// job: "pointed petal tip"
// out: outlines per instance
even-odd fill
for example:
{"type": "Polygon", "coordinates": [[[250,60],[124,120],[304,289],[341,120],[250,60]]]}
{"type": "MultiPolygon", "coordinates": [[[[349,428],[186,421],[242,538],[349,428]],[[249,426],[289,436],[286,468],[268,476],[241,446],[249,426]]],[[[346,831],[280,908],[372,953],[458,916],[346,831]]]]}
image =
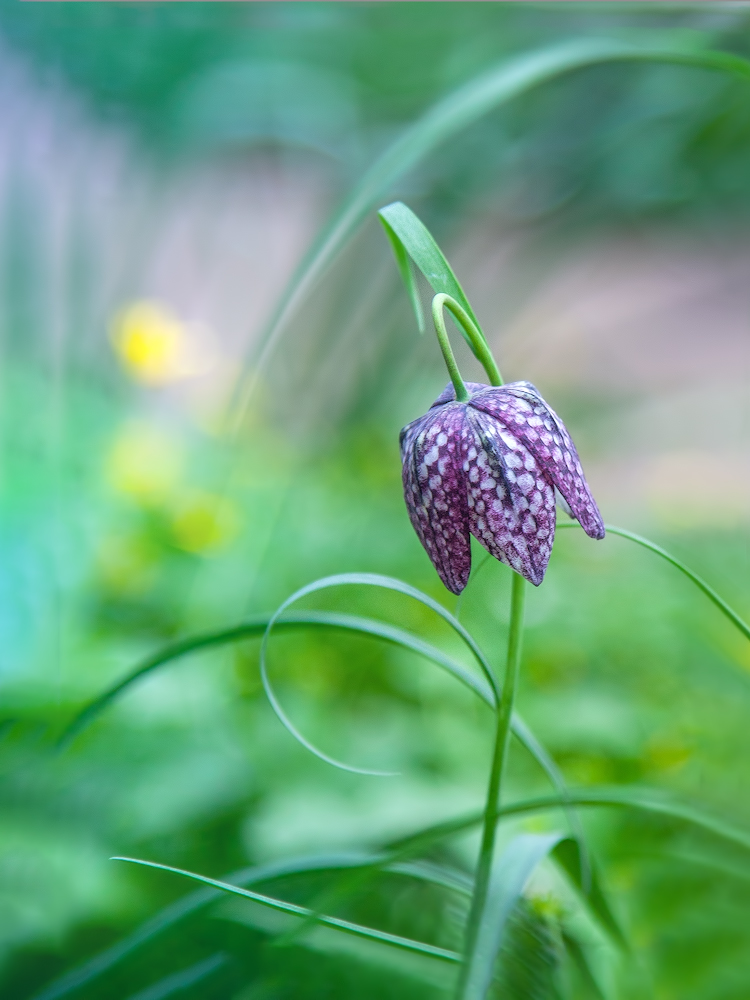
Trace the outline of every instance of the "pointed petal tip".
{"type": "Polygon", "coordinates": [[[463,581],[449,581],[443,578],[441,574],[439,574],[444,585],[453,595],[460,596],[468,582],[468,578],[463,581]]]}
{"type": "Polygon", "coordinates": [[[545,556],[537,552],[533,561],[529,561],[520,572],[533,586],[539,587],[544,580],[549,564],[549,553],[545,556]]]}
{"type": "Polygon", "coordinates": [[[471,569],[467,499],[460,455],[463,409],[454,406],[443,410],[433,410],[404,429],[401,440],[404,494],[410,520],[427,554],[447,589],[458,596],[465,588],[471,569]]]}
{"type": "Polygon", "coordinates": [[[581,511],[581,516],[576,518],[587,535],[593,539],[600,540],[604,538],[606,533],[604,524],[598,509],[595,504],[591,510],[591,508],[586,511],[581,511]]]}

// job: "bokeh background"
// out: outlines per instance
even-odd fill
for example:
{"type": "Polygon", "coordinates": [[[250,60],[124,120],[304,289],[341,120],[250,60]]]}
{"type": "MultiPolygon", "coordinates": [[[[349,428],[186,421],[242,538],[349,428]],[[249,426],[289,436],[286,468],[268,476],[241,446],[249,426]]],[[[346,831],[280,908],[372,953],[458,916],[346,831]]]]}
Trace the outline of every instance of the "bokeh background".
{"type": "MultiPolygon", "coordinates": [[[[273,672],[292,717],[327,750],[361,766],[399,770],[391,780],[342,774],[306,754],[272,716],[259,685],[256,641],[186,658],[137,685],[60,754],[53,743],[78,708],[165,642],[272,610],[296,588],[328,572],[371,571],[402,577],[455,609],[410,528],[401,499],[397,431],[423,411],[446,383],[434,339],[419,336],[386,241],[373,213],[289,319],[260,368],[258,348],[280,296],[325,223],[375,157],[439,97],[506,58],[571,37],[670,38],[750,56],[750,13],[744,4],[260,3],[4,4],[0,8],[0,985],[2,997],[227,998],[446,996],[441,981],[302,939],[274,947],[273,928],[227,905],[197,914],[89,982],[60,979],[191,889],[177,878],[109,862],[113,853],[145,857],[212,875],[310,850],[368,847],[479,805],[485,778],[490,722],[455,685],[415,658],[372,642],[315,632],[279,637],[272,648],[273,672]]],[[[605,519],[654,537],[708,579],[741,613],[750,614],[750,184],[750,85],[693,67],[627,64],[589,68],[543,86],[465,129],[397,181],[382,200],[404,199],[432,229],[472,300],[507,378],[531,379],[569,424],[605,519]]],[[[596,544],[574,531],[559,534],[545,586],[531,593],[520,705],[573,784],[642,784],[670,789],[741,825],[748,824],[749,646],[673,569],[615,536],[596,544]]],[[[585,819],[617,912],[635,944],[643,978],[635,988],[612,965],[606,995],[644,996],[644,980],[659,1000],[742,1000],[750,987],[749,869],[664,820],[599,809],[585,819]]],[[[544,884],[528,896],[527,954],[505,996],[553,997],[554,948],[542,933],[560,904],[544,884]]],[[[467,592],[460,613],[499,662],[506,630],[507,571],[489,563],[467,592]]],[[[353,590],[314,604],[387,617],[451,648],[450,637],[408,603],[353,590]]],[[[415,890],[385,885],[368,896],[373,918],[417,936],[438,905],[415,890]]],[[[545,790],[538,772],[517,752],[510,775],[514,795],[545,790]]],[[[458,862],[470,859],[471,840],[453,847],[458,862]]]]}

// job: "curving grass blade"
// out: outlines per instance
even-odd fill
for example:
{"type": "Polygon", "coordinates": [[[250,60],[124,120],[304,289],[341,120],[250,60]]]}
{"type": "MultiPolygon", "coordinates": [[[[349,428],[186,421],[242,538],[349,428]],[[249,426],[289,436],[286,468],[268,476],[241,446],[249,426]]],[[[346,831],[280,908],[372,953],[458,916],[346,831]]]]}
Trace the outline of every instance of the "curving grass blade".
{"type": "MultiPolygon", "coordinates": [[[[228,874],[220,881],[238,886],[254,885],[293,875],[307,875],[320,872],[367,871],[374,873],[388,871],[463,893],[471,892],[472,880],[459,870],[430,862],[398,860],[408,852],[384,852],[368,853],[352,851],[305,856],[242,869],[228,874]]],[[[70,970],[34,996],[31,1000],[60,1000],[91,983],[119,964],[139,948],[223,896],[222,889],[209,886],[193,892],[165,908],[123,939],[76,968],[70,970]]],[[[315,922],[316,914],[312,913],[310,924],[315,922]]]]}
{"type": "MultiPolygon", "coordinates": [[[[58,741],[58,748],[63,749],[88,725],[118,697],[141,679],[163,666],[193,652],[264,635],[272,616],[266,615],[234,627],[189,638],[173,644],[154,654],[81,710],[68,725],[58,741]]],[[[372,636],[413,651],[442,667],[472,690],[492,708],[496,697],[483,677],[477,677],[460,663],[430,644],[410,633],[377,620],[342,614],[323,612],[307,612],[285,615],[274,623],[275,628],[325,627],[342,629],[372,636]]],[[[564,800],[566,792],[565,779],[551,757],[523,720],[515,712],[511,723],[513,731],[521,743],[538,763],[564,800]]],[[[582,827],[572,811],[568,818],[577,836],[583,838],[582,827]]]]}
{"type": "Polygon", "coordinates": [[[425,860],[407,861],[393,859],[389,861],[365,865],[347,874],[340,875],[333,885],[323,890],[310,905],[311,915],[307,920],[301,921],[277,940],[277,944],[286,945],[298,939],[315,923],[319,914],[326,910],[335,909],[358,893],[366,892],[366,885],[381,872],[401,875],[469,897],[473,890],[473,880],[468,874],[455,868],[425,860]]]}
{"type": "MultiPolygon", "coordinates": [[[[262,638],[272,615],[263,615],[233,627],[187,638],[166,647],[149,657],[81,710],[68,725],[58,740],[58,748],[63,749],[113,702],[134,684],[160,667],[195,652],[253,638],[262,638]]],[[[493,694],[486,683],[442,651],[408,632],[379,621],[345,614],[312,611],[286,615],[275,623],[274,627],[289,630],[308,627],[325,627],[367,634],[418,653],[433,661],[469,687],[489,704],[493,705],[493,694]]]]}
{"type": "Polygon", "coordinates": [[[205,979],[227,963],[228,957],[225,953],[218,953],[210,957],[178,972],[170,974],[148,987],[132,995],[128,1000],[165,1000],[176,993],[180,993],[205,979]]]}
{"type": "Polygon", "coordinates": [[[252,375],[246,375],[239,384],[235,404],[235,425],[240,424],[258,376],[270,357],[279,335],[308,293],[367,215],[387,193],[396,180],[415,167],[443,143],[490,112],[541,84],[584,67],[615,62],[658,62],[679,64],[723,72],[750,79],[750,62],[729,53],[697,49],[678,35],[673,45],[654,45],[648,36],[640,43],[630,40],[585,38],[566,41],[513,57],[462,85],[434,104],[384,151],[358,182],[305,258],[290,282],[260,339],[252,375]]]}
{"type": "MultiPolygon", "coordinates": [[[[465,627],[437,601],[401,580],[376,574],[350,573],[326,577],[305,586],[294,593],[280,606],[270,620],[262,641],[260,653],[260,668],[262,681],[270,703],[279,719],[292,736],[317,757],[343,770],[370,776],[391,776],[391,773],[358,768],[336,760],[317,748],[300,733],[285,713],[270,684],[266,662],[267,647],[271,632],[276,623],[292,604],[303,597],[333,587],[348,585],[360,585],[373,586],[403,594],[416,600],[436,613],[455,631],[468,647],[481,669],[493,692],[491,704],[493,708],[499,698],[499,688],[491,668],[480,648],[465,627]]],[[[512,731],[539,763],[564,801],[566,794],[566,785],[561,773],[529,728],[514,712],[511,722],[512,731]]],[[[570,820],[585,852],[583,831],[575,816],[571,813],[570,820]]]]}
{"type": "MultiPolygon", "coordinates": [[[[688,824],[750,852],[750,833],[744,831],[659,791],[650,789],[591,787],[587,789],[568,790],[567,799],[550,796],[516,802],[501,807],[498,818],[563,809],[569,804],[579,807],[609,807],[632,808],[661,815],[688,824]]],[[[402,861],[453,835],[462,833],[481,823],[484,814],[477,812],[436,824],[391,842],[380,854],[350,852],[309,856],[240,870],[227,875],[222,881],[242,885],[257,884],[287,875],[352,868],[396,866],[402,861]]],[[[75,969],[71,970],[36,994],[33,1000],[59,1000],[97,979],[155,937],[217,900],[223,892],[211,885],[190,894],[167,907],[123,939],[75,969]]],[[[683,859],[691,863],[694,859],[687,856],[683,859]]],[[[705,864],[705,859],[697,858],[698,863],[705,864]]]]}
{"type": "Polygon", "coordinates": [[[468,965],[465,975],[461,1000],[484,1000],[490,987],[508,919],[519,899],[531,875],[540,862],[560,843],[564,836],[560,833],[539,834],[525,833],[515,837],[494,862],[485,905],[478,927],[473,953],[467,957],[468,965]]]}
{"type": "Polygon", "coordinates": [[[566,951],[572,958],[583,980],[588,993],[594,996],[595,1000],[607,1000],[598,980],[591,967],[586,950],[578,939],[568,931],[562,929],[562,941],[566,951]]]}
{"type": "Polygon", "coordinates": [[[315,913],[307,908],[271,897],[234,885],[181,869],[145,860],[126,857],[115,857],[110,860],[128,862],[169,872],[201,882],[225,892],[247,898],[270,908],[303,918],[313,917],[317,923],[356,936],[371,939],[404,950],[414,952],[444,961],[454,963],[460,961],[460,957],[454,952],[421,942],[357,924],[338,918],[315,913]]]}
{"type": "MultiPolygon", "coordinates": [[[[607,532],[630,540],[656,554],[671,564],[691,580],[746,638],[750,639],[750,627],[734,609],[705,581],[676,557],[658,545],[645,538],[626,529],[607,524],[604,528],[607,532]]],[[[577,522],[563,522],[558,524],[556,528],[575,528],[580,527],[577,522]]]]}
{"type": "MultiPolygon", "coordinates": [[[[497,688],[490,666],[476,643],[459,621],[437,602],[401,581],[367,574],[350,574],[317,581],[293,595],[273,616],[262,616],[231,628],[192,637],[170,645],[150,657],[78,713],[64,731],[58,742],[58,748],[64,748],[122,693],[139,680],[166,664],[194,652],[262,635],[266,643],[269,628],[330,627],[367,634],[418,653],[445,669],[481,697],[491,708],[496,704],[497,688]],[[314,590],[345,583],[364,583],[398,591],[419,600],[438,614],[454,629],[468,646],[482,669],[484,677],[478,677],[437,648],[410,633],[373,619],[327,612],[284,613],[285,608],[293,601],[314,590]]],[[[541,767],[564,801],[566,796],[566,784],[560,770],[524,721],[514,712],[512,720],[512,729],[517,738],[541,767]]],[[[580,821],[573,810],[568,809],[568,819],[574,832],[585,847],[584,837],[580,821]]]]}
{"type": "Polygon", "coordinates": [[[473,888],[473,880],[465,872],[429,861],[405,861],[403,862],[393,862],[383,866],[382,870],[414,878],[466,895],[470,895],[473,888]]]}
{"type": "MultiPolygon", "coordinates": [[[[414,307],[420,332],[425,328],[420,297],[409,263],[410,257],[429,283],[435,293],[445,293],[456,299],[473,321],[481,334],[481,327],[463,290],[447,260],[429,231],[415,214],[403,202],[395,202],[379,210],[378,214],[392,245],[397,262],[414,307]]],[[[457,323],[458,329],[475,354],[475,347],[463,328],[457,323]]]]}
{"type": "Polygon", "coordinates": [[[299,589],[282,603],[269,621],[261,644],[259,660],[262,683],[270,704],[278,718],[292,736],[302,745],[321,760],[343,770],[369,776],[393,776],[393,772],[383,772],[360,768],[336,760],[310,742],[295,726],[286,714],[271,685],[267,667],[267,650],[270,637],[275,624],[293,603],[311,594],[339,586],[364,585],[404,594],[416,600],[433,611],[451,626],[472,652],[493,692],[494,698],[498,698],[498,687],[491,667],[473,638],[459,621],[434,599],[401,580],[376,574],[360,573],[336,574],[317,580],[299,589]]]}
{"type": "Polygon", "coordinates": [[[579,815],[570,797],[568,785],[561,771],[551,756],[522,719],[514,712],[512,723],[512,730],[521,743],[538,762],[547,775],[552,785],[557,791],[561,799],[566,818],[579,845],[581,866],[580,882],[583,893],[588,893],[591,886],[591,862],[585,832],[579,815]]]}
{"type": "Polygon", "coordinates": [[[596,870],[586,858],[588,868],[584,874],[584,861],[579,842],[571,837],[558,842],[552,853],[555,860],[565,872],[584,900],[588,908],[602,927],[624,951],[630,952],[630,945],[610,906],[596,870]],[[585,883],[583,874],[587,876],[585,883]]]}
{"type": "MultiPolygon", "coordinates": [[[[32,1000],[58,1000],[78,991],[115,967],[139,948],[220,898],[223,894],[219,888],[207,887],[191,893],[166,907],[127,936],[85,962],[67,972],[35,994],[32,1000]]],[[[374,855],[357,852],[340,852],[335,854],[310,855],[241,869],[227,875],[224,880],[233,884],[252,885],[291,875],[375,865],[388,861],[392,855],[374,855]]]]}
{"type": "Polygon", "coordinates": [[[394,229],[383,217],[384,209],[379,214],[393,251],[397,266],[413,307],[419,332],[423,334],[425,327],[424,312],[419,291],[411,265],[409,255],[403,241],[394,229]]]}
{"type": "MultiPolygon", "coordinates": [[[[548,811],[559,808],[564,809],[568,804],[579,807],[606,807],[629,808],[661,815],[694,827],[750,852],[750,832],[709,814],[688,803],[681,802],[667,793],[657,789],[632,787],[591,786],[587,788],[568,788],[567,796],[544,796],[503,805],[499,810],[498,820],[508,816],[548,811]]],[[[394,841],[388,845],[388,850],[411,851],[416,852],[437,840],[464,832],[482,821],[483,813],[477,812],[439,823],[394,841]]]]}

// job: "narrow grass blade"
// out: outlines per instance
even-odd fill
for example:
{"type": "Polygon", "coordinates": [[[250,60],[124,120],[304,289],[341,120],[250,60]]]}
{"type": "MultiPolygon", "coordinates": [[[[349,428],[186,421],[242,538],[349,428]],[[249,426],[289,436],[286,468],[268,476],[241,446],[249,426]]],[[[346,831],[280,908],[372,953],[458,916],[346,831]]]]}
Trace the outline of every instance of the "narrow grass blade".
{"type": "Polygon", "coordinates": [[[115,857],[110,860],[128,862],[169,872],[204,883],[225,892],[247,898],[268,907],[303,918],[314,916],[317,923],[353,935],[373,940],[405,950],[418,953],[453,963],[460,961],[460,957],[454,952],[421,942],[357,924],[338,918],[325,915],[316,915],[307,908],[271,897],[237,886],[184,870],[150,861],[125,857],[115,857]]]}
{"type": "Polygon", "coordinates": [[[366,865],[339,876],[334,885],[326,888],[310,905],[311,915],[309,919],[300,922],[292,929],[278,939],[276,943],[280,945],[287,945],[304,934],[308,928],[314,925],[319,914],[324,911],[337,908],[356,893],[366,892],[366,885],[381,872],[401,875],[471,897],[473,889],[473,879],[467,874],[457,869],[427,861],[392,861],[366,865]]]}
{"type": "Polygon", "coordinates": [[[579,842],[573,838],[566,838],[558,843],[552,852],[555,860],[561,866],[585,901],[592,914],[620,947],[626,952],[630,952],[630,945],[610,906],[596,870],[593,866],[589,866],[588,877],[584,885],[583,858],[579,842]]]}
{"type": "MultiPolygon", "coordinates": [[[[500,809],[499,818],[550,811],[570,804],[580,807],[610,807],[631,808],[664,816],[688,824],[750,852],[750,834],[721,820],[656,790],[640,788],[625,789],[601,787],[568,790],[567,798],[548,796],[507,804],[500,809]]],[[[432,845],[480,824],[483,813],[477,812],[438,823],[392,842],[379,854],[367,855],[356,852],[310,856],[241,870],[227,875],[223,881],[243,885],[257,884],[287,875],[345,868],[382,867],[393,865],[428,848],[432,845]]],[[[167,907],[125,938],[50,984],[35,996],[32,1000],[60,1000],[93,981],[163,932],[220,898],[221,890],[208,886],[190,894],[167,907]]],[[[706,859],[699,858],[697,863],[704,864],[706,859]]]]}
{"type": "MultiPolygon", "coordinates": [[[[70,970],[35,994],[32,1000],[59,1000],[76,992],[102,976],[136,951],[183,920],[198,912],[221,897],[223,893],[219,888],[205,887],[189,894],[166,907],[124,938],[80,965],[70,970]]],[[[375,865],[389,860],[390,855],[375,855],[358,852],[341,852],[336,854],[311,855],[242,869],[228,874],[223,881],[243,885],[253,885],[290,875],[375,865]]]]}
{"type": "MultiPolygon", "coordinates": [[[[429,231],[415,214],[403,202],[395,202],[379,210],[378,214],[394,249],[395,256],[414,306],[420,331],[425,327],[418,290],[411,269],[408,265],[408,258],[411,258],[429,283],[435,293],[447,293],[459,302],[481,332],[481,327],[463,290],[447,260],[429,231]],[[406,274],[403,268],[406,260],[406,274]]],[[[457,324],[458,329],[473,351],[476,351],[471,340],[461,326],[457,324]]]]}
{"type": "Polygon", "coordinates": [[[565,930],[562,931],[562,940],[566,950],[573,960],[590,994],[597,1000],[607,1000],[589,962],[586,951],[580,941],[574,936],[565,930]]]}
{"type": "MultiPolygon", "coordinates": [[[[609,533],[614,534],[634,542],[639,545],[660,556],[680,571],[698,587],[704,594],[732,623],[746,638],[750,639],[750,625],[742,619],[740,615],[729,606],[710,585],[677,558],[663,548],[643,537],[625,529],[607,524],[604,529],[609,533]]],[[[580,527],[576,522],[564,522],[557,525],[557,528],[563,528],[580,527]]]]}
{"type": "MultiPolygon", "coordinates": [[[[166,647],[147,659],[78,713],[60,737],[58,747],[62,749],[69,745],[73,739],[118,697],[141,679],[163,666],[191,653],[254,637],[259,638],[265,633],[272,616],[266,615],[228,629],[191,637],[166,647]]],[[[319,627],[336,628],[366,634],[400,646],[421,655],[442,667],[471,689],[491,707],[495,705],[495,696],[483,677],[478,677],[461,664],[430,644],[410,633],[376,620],[335,613],[313,611],[285,615],[274,624],[274,628],[293,629],[304,627],[319,627]]],[[[566,795],[566,786],[561,773],[550,756],[522,719],[514,712],[512,724],[515,735],[540,765],[562,797],[566,795]]],[[[569,820],[578,835],[582,836],[579,820],[571,813],[569,820]]]]}
{"type": "Polygon", "coordinates": [[[619,62],[656,62],[679,64],[718,71],[750,79],[750,62],[729,53],[697,49],[676,38],[673,45],[655,45],[646,37],[643,43],[627,40],[590,38],[569,40],[510,58],[459,87],[437,102],[399,136],[370,167],[353,189],[293,276],[260,340],[251,375],[239,385],[235,407],[235,426],[240,423],[258,376],[270,357],[280,334],[304,299],[362,221],[391,188],[396,180],[414,168],[442,144],[490,112],[534,88],[575,70],[594,65],[619,62]]]}
{"type": "Polygon", "coordinates": [[[396,232],[381,215],[381,219],[386,233],[391,244],[397,265],[414,310],[419,332],[423,334],[425,327],[424,312],[418,287],[403,240],[399,238],[396,232]]]}
{"type": "Polygon", "coordinates": [[[513,732],[542,767],[553,786],[560,796],[568,823],[573,834],[579,845],[581,866],[580,879],[582,891],[588,893],[591,882],[591,862],[584,829],[579,815],[571,800],[568,786],[561,771],[551,756],[522,719],[514,712],[512,723],[513,732]]]}
{"type": "Polygon", "coordinates": [[[284,601],[270,619],[261,644],[259,660],[262,683],[270,704],[278,718],[293,737],[312,753],[323,761],[343,770],[370,776],[393,776],[392,772],[377,771],[355,767],[335,759],[318,748],[302,735],[286,714],[271,685],[267,665],[267,648],[272,631],[276,623],[293,603],[311,594],[335,587],[357,585],[371,586],[404,594],[416,600],[432,610],[451,626],[469,648],[477,661],[496,698],[498,690],[496,681],[489,665],[477,644],[461,623],[434,599],[399,579],[374,574],[360,573],[347,573],[323,578],[301,588],[284,601]]]}
{"type": "Polygon", "coordinates": [[[414,861],[412,862],[394,862],[383,866],[382,870],[411,877],[458,892],[464,895],[470,895],[473,888],[473,881],[469,875],[456,869],[426,861],[414,861]]]}
{"type": "Polygon", "coordinates": [[[467,957],[468,968],[461,1000],[485,1000],[492,981],[497,957],[501,947],[508,919],[519,899],[534,869],[564,838],[560,833],[539,834],[527,833],[516,836],[494,862],[486,902],[479,924],[473,953],[467,957]]]}
{"type": "MultiPolygon", "coordinates": [[[[114,701],[134,684],[160,667],[191,653],[253,638],[262,638],[272,615],[263,615],[231,628],[190,637],[163,648],[151,656],[80,711],[66,728],[58,742],[58,748],[64,748],[114,701]]],[[[435,662],[476,692],[488,704],[493,705],[493,694],[486,683],[440,650],[410,633],[378,621],[344,614],[311,611],[286,615],[273,627],[288,630],[310,627],[326,627],[368,634],[411,650],[435,662]]]]}
{"type": "Polygon", "coordinates": [[[574,789],[570,791],[570,799],[574,804],[582,806],[604,806],[632,808],[665,816],[699,828],[726,842],[730,842],[750,852],[750,832],[735,826],[714,816],[690,804],[681,802],[667,793],[656,789],[628,787],[595,787],[583,789],[574,789]]]}
{"type": "Polygon", "coordinates": [[[440,603],[416,588],[396,578],[370,573],[347,573],[329,576],[315,581],[299,589],[282,603],[270,620],[264,636],[264,645],[266,645],[271,630],[292,604],[308,595],[338,586],[369,586],[404,594],[429,608],[445,621],[459,636],[470,650],[496,698],[499,694],[498,687],[493,671],[477,643],[463,625],[440,603]]]}
{"type": "MultiPolygon", "coordinates": [[[[389,871],[460,892],[471,892],[471,879],[458,870],[428,862],[398,861],[399,854],[388,853],[339,852],[300,857],[239,870],[228,874],[220,881],[241,886],[259,884],[290,875],[306,875],[317,872],[368,871],[372,872],[389,871]]],[[[177,924],[205,908],[222,896],[222,889],[207,887],[198,890],[168,906],[123,939],[78,967],[69,971],[34,996],[33,1000],[59,1000],[79,990],[116,966],[138,949],[177,924]]]]}
{"type": "MultiPolygon", "coordinates": [[[[586,788],[569,788],[566,798],[555,796],[543,796],[504,805],[499,811],[498,820],[510,816],[549,811],[557,808],[564,809],[568,804],[580,807],[607,807],[630,808],[667,817],[700,829],[726,842],[750,852],[750,832],[735,826],[687,803],[681,802],[663,791],[651,788],[593,786],[586,788]]],[[[479,824],[484,816],[480,811],[439,823],[392,842],[387,846],[390,851],[418,851],[434,842],[465,831],[479,824]]]]}
{"type": "MultiPolygon", "coordinates": [[[[284,711],[270,683],[267,667],[267,649],[271,631],[293,603],[310,594],[334,587],[349,585],[366,585],[397,592],[413,598],[432,610],[451,626],[469,648],[492,690],[490,705],[494,707],[499,691],[492,669],[478,645],[464,626],[437,601],[410,585],[398,579],[374,574],[350,573],[326,577],[300,588],[283,603],[269,620],[260,649],[260,668],[263,685],[270,703],[277,716],[293,737],[320,759],[343,770],[370,776],[391,776],[392,773],[362,769],[336,760],[314,746],[294,725],[284,711]]],[[[514,713],[512,721],[513,732],[540,764],[563,797],[565,793],[565,783],[559,770],[525,723],[514,713]]],[[[451,671],[456,677],[465,681],[465,671],[454,661],[451,671]]],[[[577,824],[577,835],[582,836],[581,824],[577,824]]],[[[471,685],[481,696],[486,697],[475,685],[471,685]]],[[[441,653],[441,664],[446,665],[441,653]]]]}
{"type": "Polygon", "coordinates": [[[191,987],[205,979],[227,963],[228,956],[222,953],[218,953],[185,969],[167,976],[150,986],[132,995],[128,1000],[164,1000],[191,987]]]}

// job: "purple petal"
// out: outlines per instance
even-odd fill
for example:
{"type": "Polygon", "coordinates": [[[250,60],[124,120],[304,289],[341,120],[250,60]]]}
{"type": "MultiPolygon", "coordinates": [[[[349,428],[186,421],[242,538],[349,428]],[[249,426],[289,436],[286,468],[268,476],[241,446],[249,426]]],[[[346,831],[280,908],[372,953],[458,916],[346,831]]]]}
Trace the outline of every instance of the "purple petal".
{"type": "Polygon", "coordinates": [[[470,433],[465,418],[465,405],[454,405],[429,413],[404,428],[401,435],[404,493],[410,520],[432,562],[446,587],[455,594],[460,594],[468,582],[471,566],[467,494],[462,464],[462,443],[470,433]]]}
{"type": "Polygon", "coordinates": [[[480,411],[467,407],[467,417],[473,431],[473,438],[464,445],[464,470],[467,476],[470,531],[494,557],[508,564],[535,585],[541,584],[548,564],[555,532],[555,503],[553,487],[529,450],[496,420],[480,411]]]}
{"type": "MultiPolygon", "coordinates": [[[[432,405],[431,409],[444,404],[455,400],[455,390],[451,381],[446,387],[432,405]]],[[[469,382],[465,382],[466,387],[471,394],[491,387],[484,384],[469,382]]]]}
{"type": "Polygon", "coordinates": [[[532,453],[538,464],[556,487],[587,534],[595,538],[604,538],[605,531],[600,512],[585,479],[576,449],[562,421],[546,403],[533,385],[527,382],[515,382],[497,388],[491,387],[471,396],[469,406],[493,417],[532,453]]]}

